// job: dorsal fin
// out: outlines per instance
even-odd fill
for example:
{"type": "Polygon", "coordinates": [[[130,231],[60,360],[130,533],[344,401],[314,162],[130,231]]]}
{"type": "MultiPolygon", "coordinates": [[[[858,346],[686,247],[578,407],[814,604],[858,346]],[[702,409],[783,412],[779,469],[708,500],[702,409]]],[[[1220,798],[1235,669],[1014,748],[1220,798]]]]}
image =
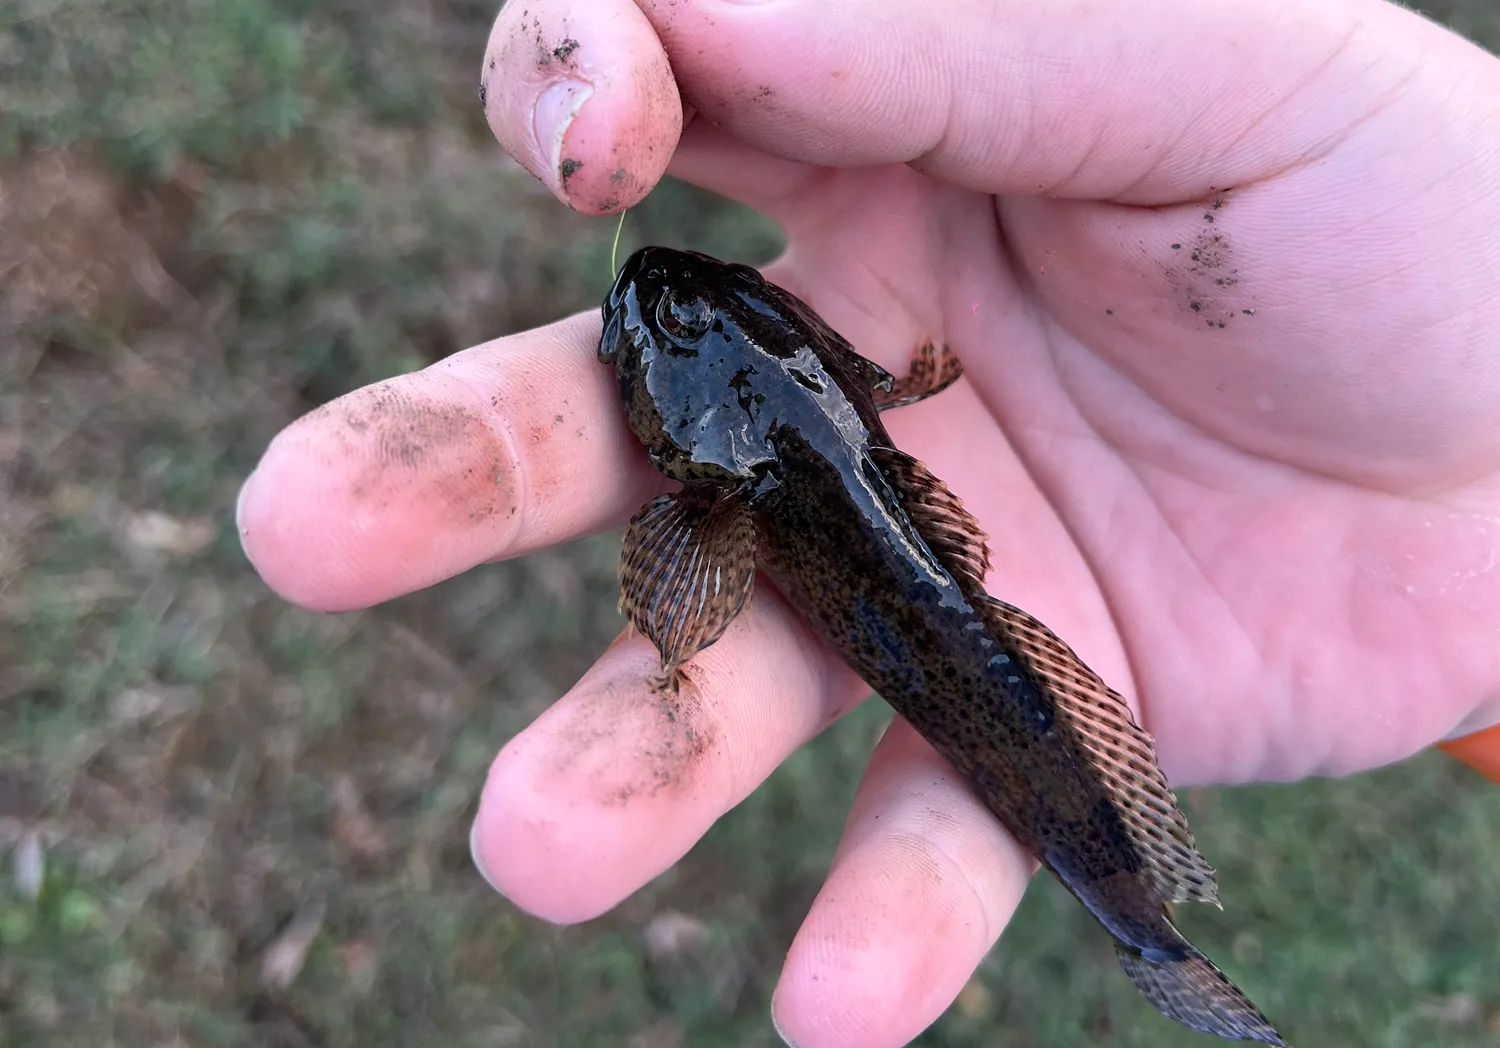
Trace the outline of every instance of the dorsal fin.
{"type": "Polygon", "coordinates": [[[893,448],[871,447],[870,454],[895,491],[907,516],[942,565],[953,576],[966,598],[981,594],[990,559],[985,534],[975,517],[965,509],[962,502],[920,461],[893,448]]]}
{"type": "Polygon", "coordinates": [[[970,597],[997,635],[1049,697],[1085,746],[1108,791],[1116,799],[1127,829],[1146,864],[1153,885],[1167,902],[1218,902],[1215,873],[1197,849],[1186,821],[1159,766],[1151,736],[1136,725],[1122,696],[1113,690],[1043,623],[1020,609],[984,594],[970,597]]]}

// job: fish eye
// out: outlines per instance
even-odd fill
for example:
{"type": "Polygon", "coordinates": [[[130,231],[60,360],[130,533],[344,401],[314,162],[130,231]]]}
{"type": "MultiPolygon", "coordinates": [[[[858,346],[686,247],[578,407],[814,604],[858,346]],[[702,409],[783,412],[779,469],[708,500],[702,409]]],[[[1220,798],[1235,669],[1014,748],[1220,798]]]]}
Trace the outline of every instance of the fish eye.
{"type": "Polygon", "coordinates": [[[672,338],[681,342],[693,342],[706,333],[712,324],[713,314],[710,304],[700,296],[685,292],[669,289],[663,296],[657,309],[657,320],[662,329],[672,338]]]}

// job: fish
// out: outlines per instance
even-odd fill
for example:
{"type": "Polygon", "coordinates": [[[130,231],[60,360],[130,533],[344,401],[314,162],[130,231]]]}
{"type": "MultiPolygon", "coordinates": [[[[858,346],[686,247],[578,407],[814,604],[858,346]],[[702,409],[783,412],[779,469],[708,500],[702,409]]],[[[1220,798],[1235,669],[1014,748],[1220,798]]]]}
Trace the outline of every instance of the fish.
{"type": "Polygon", "coordinates": [[[863,357],[806,303],[748,266],[662,246],[646,246],[624,261],[603,303],[598,359],[613,367],[626,419],[650,460],[679,489],[647,501],[625,527],[620,564],[620,606],[630,624],[655,645],[662,665],[652,687],[675,689],[689,660],[717,641],[751,601],[758,573],[768,579],[826,644],[936,749],[999,822],[1079,900],[1112,937],[1120,964],[1134,985],[1161,1013],[1193,1029],[1226,1039],[1286,1045],[1250,999],[1175,927],[1171,907],[1186,902],[1218,903],[1217,875],[1199,851],[1158,761],[1153,738],[1136,723],[1124,699],[1038,618],[987,593],[988,538],[964,504],[919,460],[895,448],[880,414],[939,394],[963,376],[956,354],[925,341],[902,379],[863,357]]]}

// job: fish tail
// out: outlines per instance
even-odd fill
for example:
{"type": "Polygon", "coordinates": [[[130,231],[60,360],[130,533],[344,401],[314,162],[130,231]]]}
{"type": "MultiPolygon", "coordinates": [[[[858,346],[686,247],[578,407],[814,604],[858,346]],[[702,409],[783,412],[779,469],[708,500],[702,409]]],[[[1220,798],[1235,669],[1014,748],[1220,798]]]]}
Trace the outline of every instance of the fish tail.
{"type": "Polygon", "coordinates": [[[1141,950],[1117,941],[1116,948],[1120,963],[1139,991],[1164,1015],[1198,1031],[1233,1040],[1252,1041],[1286,1048],[1286,1043],[1246,995],[1203,954],[1184,939],[1175,951],[1141,950]]]}

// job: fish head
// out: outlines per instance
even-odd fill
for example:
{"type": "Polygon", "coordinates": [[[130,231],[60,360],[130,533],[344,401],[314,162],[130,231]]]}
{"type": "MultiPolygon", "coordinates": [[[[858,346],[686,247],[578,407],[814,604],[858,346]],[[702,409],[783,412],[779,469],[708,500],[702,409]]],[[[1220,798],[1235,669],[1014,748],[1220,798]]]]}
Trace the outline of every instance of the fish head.
{"type": "Polygon", "coordinates": [[[624,263],[604,303],[599,358],[614,366],[631,427],[660,471],[675,480],[757,484],[776,463],[771,431],[792,410],[786,361],[810,356],[806,327],[785,304],[783,293],[750,267],[691,252],[650,245],[635,252],[624,263]]]}

